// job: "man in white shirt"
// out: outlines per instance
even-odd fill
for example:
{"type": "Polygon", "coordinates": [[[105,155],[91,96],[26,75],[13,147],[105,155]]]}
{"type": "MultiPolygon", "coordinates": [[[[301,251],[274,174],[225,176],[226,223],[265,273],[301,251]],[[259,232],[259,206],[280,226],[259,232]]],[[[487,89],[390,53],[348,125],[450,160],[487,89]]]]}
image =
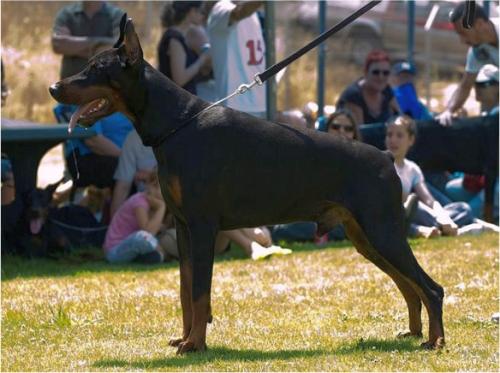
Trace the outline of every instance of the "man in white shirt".
{"type": "MultiPolygon", "coordinates": [[[[212,62],[215,79],[216,90],[218,99],[222,99],[235,91],[241,84],[253,82],[255,75],[264,71],[266,66],[265,53],[265,45],[261,25],[256,12],[263,2],[259,1],[233,2],[229,0],[221,0],[214,5],[209,15],[207,26],[211,47],[212,62]]],[[[266,91],[264,85],[254,87],[245,93],[236,96],[225,102],[228,107],[260,117],[265,119],[266,105],[266,91]]]]}
{"type": "Polygon", "coordinates": [[[473,23],[471,29],[465,29],[462,24],[465,13],[466,5],[464,1],[456,6],[454,10],[450,13],[450,22],[452,22],[456,32],[459,35],[461,42],[470,46],[468,51],[464,75],[459,85],[448,102],[446,110],[438,116],[439,122],[443,125],[450,125],[453,117],[454,112],[461,108],[468,97],[473,86],[476,80],[477,75],[482,67],[487,64],[492,64],[498,67],[499,52],[498,48],[499,38],[498,40],[499,28],[498,20],[493,21],[489,19],[484,10],[481,6],[476,5],[473,23]]]}

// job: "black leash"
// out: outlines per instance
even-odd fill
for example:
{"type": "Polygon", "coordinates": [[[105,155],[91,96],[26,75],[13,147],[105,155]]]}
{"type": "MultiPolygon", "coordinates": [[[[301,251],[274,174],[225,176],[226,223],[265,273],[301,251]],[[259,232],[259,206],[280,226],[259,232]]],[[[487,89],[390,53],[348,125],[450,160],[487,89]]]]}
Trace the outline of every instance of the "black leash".
{"type": "Polygon", "coordinates": [[[279,62],[270,67],[263,72],[255,76],[252,83],[240,85],[237,90],[226,97],[212,104],[199,112],[192,117],[186,120],[179,126],[159,138],[157,144],[152,146],[158,146],[162,143],[169,137],[184,127],[192,120],[196,118],[204,112],[221,103],[238,94],[243,94],[257,84],[261,86],[264,82],[303,55],[348,25],[381,2],[381,0],[373,0],[368,3],[344,19],[300,49],[279,62]]]}
{"type": "Polygon", "coordinates": [[[382,0],[377,0],[375,1],[371,1],[322,34],[308,44],[278,63],[270,67],[265,71],[257,75],[258,83],[260,85],[288,65],[321,43],[334,34],[339,31],[372,8],[379,4],[382,0]]]}

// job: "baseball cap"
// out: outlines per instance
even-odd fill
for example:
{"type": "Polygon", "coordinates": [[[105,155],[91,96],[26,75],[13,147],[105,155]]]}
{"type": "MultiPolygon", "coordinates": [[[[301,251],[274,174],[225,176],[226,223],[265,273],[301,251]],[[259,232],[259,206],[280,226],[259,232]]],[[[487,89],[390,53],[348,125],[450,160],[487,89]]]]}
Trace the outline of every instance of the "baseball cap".
{"type": "Polygon", "coordinates": [[[476,78],[476,83],[481,83],[493,81],[499,82],[499,70],[497,66],[490,64],[485,64],[481,69],[478,74],[476,78]]]}
{"type": "Polygon", "coordinates": [[[397,75],[403,72],[407,72],[413,75],[417,74],[416,73],[416,69],[414,65],[409,62],[405,61],[401,62],[400,62],[393,65],[393,72],[396,76],[397,75]]]}

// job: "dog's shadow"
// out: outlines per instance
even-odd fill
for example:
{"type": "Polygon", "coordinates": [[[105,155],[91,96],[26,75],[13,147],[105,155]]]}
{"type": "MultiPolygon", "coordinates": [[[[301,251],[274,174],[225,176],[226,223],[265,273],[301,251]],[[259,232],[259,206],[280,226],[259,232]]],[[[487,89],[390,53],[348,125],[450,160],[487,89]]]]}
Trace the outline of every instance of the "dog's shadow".
{"type": "Polygon", "coordinates": [[[397,338],[385,340],[371,338],[364,340],[365,339],[360,339],[354,342],[344,345],[339,346],[336,350],[332,351],[333,354],[340,355],[347,355],[360,352],[361,351],[386,352],[405,352],[424,351],[420,344],[424,340],[414,337],[409,338],[401,339],[397,338]]]}
{"type": "Polygon", "coordinates": [[[350,344],[344,345],[332,350],[325,349],[303,350],[262,351],[253,349],[243,350],[238,350],[220,346],[211,348],[205,352],[150,360],[146,359],[129,360],[113,359],[105,359],[96,361],[93,365],[94,368],[156,369],[174,367],[185,367],[210,363],[216,360],[225,361],[242,361],[249,362],[262,361],[300,359],[328,355],[347,355],[359,353],[361,351],[369,351],[381,353],[400,352],[408,352],[421,351],[422,349],[413,337],[408,339],[396,339],[386,340],[372,339],[364,340],[362,339],[350,344]]]}
{"type": "Polygon", "coordinates": [[[200,353],[196,353],[150,360],[146,359],[128,360],[113,359],[96,361],[93,365],[94,368],[117,368],[140,369],[156,369],[174,367],[182,367],[207,364],[217,360],[224,361],[243,361],[247,362],[266,361],[281,359],[287,360],[292,359],[298,359],[330,354],[332,351],[322,350],[291,350],[269,351],[262,351],[250,349],[246,350],[233,349],[219,346],[209,348],[206,352],[200,353]]]}

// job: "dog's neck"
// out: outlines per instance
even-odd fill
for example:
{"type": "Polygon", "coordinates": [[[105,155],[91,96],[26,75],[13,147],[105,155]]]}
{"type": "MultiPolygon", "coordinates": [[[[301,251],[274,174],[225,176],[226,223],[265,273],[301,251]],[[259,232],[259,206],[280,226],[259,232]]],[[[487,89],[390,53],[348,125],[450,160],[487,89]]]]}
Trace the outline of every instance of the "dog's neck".
{"type": "Polygon", "coordinates": [[[158,139],[165,138],[166,134],[174,130],[209,105],[202,100],[182,89],[161,73],[155,69],[148,63],[144,61],[144,68],[140,86],[133,96],[138,96],[135,103],[130,103],[134,108],[134,125],[145,146],[158,146],[158,139]]]}

